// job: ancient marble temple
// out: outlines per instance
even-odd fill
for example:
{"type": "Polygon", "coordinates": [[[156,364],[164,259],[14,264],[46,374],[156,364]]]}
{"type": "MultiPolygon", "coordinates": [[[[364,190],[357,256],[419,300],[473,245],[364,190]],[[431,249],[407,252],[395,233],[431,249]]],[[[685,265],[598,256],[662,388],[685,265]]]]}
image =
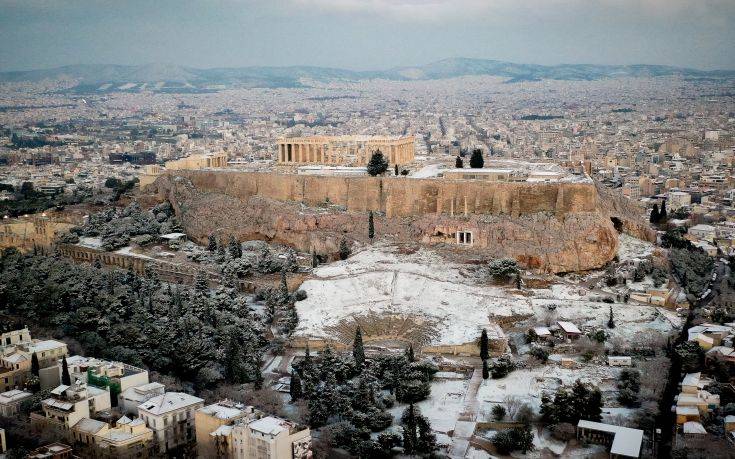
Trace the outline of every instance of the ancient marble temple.
{"type": "Polygon", "coordinates": [[[310,136],[306,137],[284,138],[278,140],[278,147],[277,162],[284,165],[293,164],[319,164],[342,165],[366,165],[375,151],[380,151],[391,165],[396,164],[403,165],[412,162],[414,158],[414,136],[403,137],[397,136],[310,136]]]}

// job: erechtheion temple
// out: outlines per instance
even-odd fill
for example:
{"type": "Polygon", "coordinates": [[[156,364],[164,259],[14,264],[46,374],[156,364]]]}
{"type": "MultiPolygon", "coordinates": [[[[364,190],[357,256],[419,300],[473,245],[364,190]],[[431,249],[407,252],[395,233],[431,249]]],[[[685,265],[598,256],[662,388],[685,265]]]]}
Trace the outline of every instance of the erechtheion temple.
{"type": "Polygon", "coordinates": [[[304,137],[285,138],[278,140],[277,162],[284,165],[293,164],[326,164],[349,165],[366,165],[376,151],[381,151],[389,163],[403,165],[414,161],[414,136],[403,137],[395,136],[390,137],[372,136],[311,136],[304,137]]]}

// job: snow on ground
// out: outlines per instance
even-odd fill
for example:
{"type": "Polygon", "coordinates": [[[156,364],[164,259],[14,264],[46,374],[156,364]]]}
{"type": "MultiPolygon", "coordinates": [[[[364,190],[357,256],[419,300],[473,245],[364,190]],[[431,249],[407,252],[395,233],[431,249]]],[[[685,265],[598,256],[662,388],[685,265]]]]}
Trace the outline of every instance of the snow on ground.
{"type": "Polygon", "coordinates": [[[478,280],[462,275],[462,267],[448,262],[432,252],[423,250],[413,254],[399,254],[394,249],[369,248],[347,260],[318,268],[314,272],[315,278],[305,281],[300,287],[307,292],[307,298],[295,304],[300,321],[294,336],[333,337],[329,329],[351,318],[378,315],[394,315],[415,317],[435,331],[429,339],[431,345],[462,344],[476,340],[482,328],[489,328],[492,317],[527,316],[533,312],[526,298],[510,293],[499,287],[477,286],[478,280]]]}
{"type": "Polygon", "coordinates": [[[619,239],[618,258],[620,262],[632,260],[641,260],[650,257],[655,248],[655,245],[649,242],[641,240],[626,234],[620,234],[619,239]]]}
{"type": "Polygon", "coordinates": [[[556,306],[556,319],[572,321],[578,327],[591,329],[600,328],[605,328],[607,333],[612,336],[620,336],[626,339],[631,339],[635,335],[642,332],[656,331],[666,335],[681,325],[681,319],[670,311],[658,307],[636,304],[617,303],[611,304],[602,302],[559,300],[539,298],[535,298],[531,300],[536,317],[543,317],[550,305],[556,306]],[[616,327],[612,329],[607,329],[606,325],[609,318],[609,313],[611,306],[616,327]]]}
{"type": "MultiPolygon", "coordinates": [[[[464,399],[467,392],[469,380],[434,380],[431,385],[431,394],[429,398],[414,405],[419,408],[422,415],[426,416],[430,421],[433,430],[437,432],[446,433],[455,428],[456,421],[463,409],[464,405],[464,399]]],[[[400,418],[407,405],[403,404],[398,404],[389,410],[399,424],[400,418]]]]}
{"type": "Polygon", "coordinates": [[[523,402],[529,404],[537,414],[541,401],[541,397],[544,392],[554,393],[560,386],[571,386],[577,379],[591,383],[594,387],[609,386],[611,380],[615,380],[620,370],[608,366],[586,365],[581,368],[564,368],[554,365],[545,365],[536,368],[515,370],[504,378],[483,380],[480,386],[477,397],[480,408],[477,417],[477,421],[484,421],[490,419],[492,407],[497,404],[504,404],[505,397],[514,396],[523,402]]]}
{"type": "Polygon", "coordinates": [[[556,305],[556,320],[569,320],[581,327],[596,328],[605,326],[612,306],[617,326],[610,334],[628,339],[639,333],[653,330],[667,334],[680,325],[680,318],[657,307],[633,303],[605,303],[592,300],[599,297],[583,285],[560,280],[545,289],[533,289],[520,296],[514,289],[488,285],[475,274],[467,274],[467,266],[450,262],[430,250],[423,249],[411,254],[399,253],[395,247],[372,246],[346,260],[316,268],[311,279],[304,282],[301,287],[308,294],[306,299],[296,303],[299,322],[294,336],[337,339],[335,329],[356,319],[385,316],[411,317],[428,330],[426,344],[435,345],[464,344],[475,340],[482,328],[492,329],[491,322],[509,318],[529,318],[530,325],[539,325],[547,314],[548,306],[556,305]]]}
{"type": "Polygon", "coordinates": [[[84,247],[98,249],[102,246],[102,238],[98,237],[80,237],[77,245],[84,247]]]}
{"type": "Polygon", "coordinates": [[[564,451],[566,447],[566,442],[554,439],[548,430],[543,430],[541,434],[538,433],[538,430],[534,429],[534,441],[535,451],[539,453],[546,448],[559,457],[564,451]]]}
{"type": "Polygon", "coordinates": [[[465,456],[466,459],[494,459],[495,457],[484,451],[473,447],[470,447],[465,456]]]}
{"type": "Polygon", "coordinates": [[[153,258],[149,256],[140,253],[134,252],[132,247],[128,246],[126,246],[114,252],[123,255],[136,257],[146,259],[152,260],[153,258]]]}

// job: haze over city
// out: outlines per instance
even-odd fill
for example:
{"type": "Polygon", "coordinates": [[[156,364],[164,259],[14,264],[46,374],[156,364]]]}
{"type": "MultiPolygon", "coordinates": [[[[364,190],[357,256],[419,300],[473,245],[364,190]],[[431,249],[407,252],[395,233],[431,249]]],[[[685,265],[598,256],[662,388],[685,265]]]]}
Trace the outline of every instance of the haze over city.
{"type": "Polygon", "coordinates": [[[493,59],[532,64],[660,64],[707,69],[735,69],[735,57],[731,45],[735,40],[735,4],[727,0],[688,1],[684,0],[451,0],[204,0],[117,1],[99,0],[75,0],[60,2],[44,0],[2,0],[0,20],[0,70],[45,68],[73,64],[129,64],[166,63],[196,67],[222,67],[312,65],[362,70],[378,70],[392,67],[419,65],[446,58],[461,57],[493,59]]]}

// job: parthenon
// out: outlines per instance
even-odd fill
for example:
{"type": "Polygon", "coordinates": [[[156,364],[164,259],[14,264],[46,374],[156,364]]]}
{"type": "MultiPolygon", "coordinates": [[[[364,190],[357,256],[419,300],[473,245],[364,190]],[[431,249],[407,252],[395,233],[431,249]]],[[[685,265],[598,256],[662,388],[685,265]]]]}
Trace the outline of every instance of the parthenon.
{"type": "Polygon", "coordinates": [[[277,163],[282,164],[327,164],[350,165],[366,165],[376,151],[381,151],[390,164],[404,165],[414,161],[414,136],[359,136],[348,135],[344,136],[315,136],[278,139],[278,146],[277,163]]]}

